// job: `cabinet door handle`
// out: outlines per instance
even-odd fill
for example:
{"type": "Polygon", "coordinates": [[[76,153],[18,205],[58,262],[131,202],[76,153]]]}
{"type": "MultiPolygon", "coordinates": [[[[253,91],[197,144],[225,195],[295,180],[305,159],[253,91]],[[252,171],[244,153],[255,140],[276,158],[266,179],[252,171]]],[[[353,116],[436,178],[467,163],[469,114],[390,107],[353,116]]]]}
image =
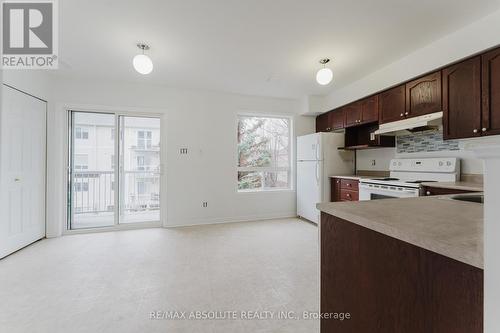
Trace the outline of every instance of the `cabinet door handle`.
{"type": "Polygon", "coordinates": [[[479,130],[475,129],[474,128],[473,133],[478,133],[478,131],[479,130]]]}
{"type": "Polygon", "coordinates": [[[400,117],[403,117],[404,115],[404,113],[402,113],[401,112],[400,117]]]}
{"type": "Polygon", "coordinates": [[[431,194],[430,190],[429,192],[428,190],[426,193],[427,196],[430,196],[431,194]]]}
{"type": "Polygon", "coordinates": [[[350,198],[352,196],[348,193],[345,195],[350,198]]]}
{"type": "Polygon", "coordinates": [[[405,112],[405,115],[409,115],[409,112],[405,112]]]}
{"type": "Polygon", "coordinates": [[[486,132],[487,130],[487,128],[482,128],[482,132],[486,132]]]}

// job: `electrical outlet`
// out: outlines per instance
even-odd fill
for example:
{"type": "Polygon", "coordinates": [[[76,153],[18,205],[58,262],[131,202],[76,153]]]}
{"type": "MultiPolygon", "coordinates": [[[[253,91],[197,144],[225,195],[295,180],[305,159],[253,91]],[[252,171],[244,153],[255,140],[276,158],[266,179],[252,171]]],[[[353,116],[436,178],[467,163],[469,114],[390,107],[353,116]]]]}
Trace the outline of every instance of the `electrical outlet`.
{"type": "Polygon", "coordinates": [[[181,156],[183,154],[188,154],[188,148],[180,148],[180,152],[181,156]]]}
{"type": "Polygon", "coordinates": [[[208,202],[202,202],[202,206],[203,208],[207,208],[208,206],[208,202]]]}
{"type": "Polygon", "coordinates": [[[374,166],[376,165],[376,160],[374,159],[372,160],[371,161],[371,165],[374,166]]]}

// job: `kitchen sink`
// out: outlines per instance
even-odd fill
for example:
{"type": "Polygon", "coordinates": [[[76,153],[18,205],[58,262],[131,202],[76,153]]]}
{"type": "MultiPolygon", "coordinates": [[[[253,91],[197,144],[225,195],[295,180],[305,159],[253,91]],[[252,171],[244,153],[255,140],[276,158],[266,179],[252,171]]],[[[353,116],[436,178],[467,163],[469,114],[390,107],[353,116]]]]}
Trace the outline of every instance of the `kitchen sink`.
{"type": "Polygon", "coordinates": [[[455,195],[448,197],[448,198],[452,200],[463,201],[483,204],[484,202],[484,194],[457,194],[459,195],[455,195]]]}

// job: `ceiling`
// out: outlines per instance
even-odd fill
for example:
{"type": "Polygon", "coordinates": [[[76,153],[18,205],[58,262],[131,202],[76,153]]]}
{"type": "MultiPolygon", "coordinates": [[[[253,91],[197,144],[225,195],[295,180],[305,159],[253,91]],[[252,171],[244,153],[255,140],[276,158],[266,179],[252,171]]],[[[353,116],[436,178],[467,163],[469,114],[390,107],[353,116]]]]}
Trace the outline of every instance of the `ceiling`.
{"type": "Polygon", "coordinates": [[[326,94],[358,79],[439,38],[500,8],[500,0],[376,0],[127,0],[60,0],[60,69],[54,75],[81,79],[161,84],[175,87],[281,97],[299,97],[312,94],[326,94]],[[135,72],[132,66],[132,57],[139,52],[135,45],[140,40],[151,45],[150,55],[155,67],[152,74],[143,76],[135,72]],[[331,67],[334,71],[334,82],[326,87],[320,87],[315,81],[315,73],[320,67],[318,60],[324,57],[332,58],[331,67]]]}

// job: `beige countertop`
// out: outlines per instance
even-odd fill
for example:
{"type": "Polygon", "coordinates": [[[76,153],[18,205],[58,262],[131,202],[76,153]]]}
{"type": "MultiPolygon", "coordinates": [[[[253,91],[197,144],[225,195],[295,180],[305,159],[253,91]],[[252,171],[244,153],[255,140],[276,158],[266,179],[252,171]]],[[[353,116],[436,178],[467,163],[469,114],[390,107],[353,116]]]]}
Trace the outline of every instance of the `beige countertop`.
{"type": "Polygon", "coordinates": [[[479,268],[483,269],[483,204],[452,200],[447,196],[435,196],[400,199],[390,199],[354,202],[333,202],[317,204],[317,208],[321,211],[375,231],[400,240],[479,268]]]}
{"type": "Polygon", "coordinates": [[[439,188],[452,189],[469,191],[482,192],[483,190],[483,184],[481,183],[467,182],[462,181],[459,181],[455,182],[426,182],[421,184],[424,186],[439,188]]]}

